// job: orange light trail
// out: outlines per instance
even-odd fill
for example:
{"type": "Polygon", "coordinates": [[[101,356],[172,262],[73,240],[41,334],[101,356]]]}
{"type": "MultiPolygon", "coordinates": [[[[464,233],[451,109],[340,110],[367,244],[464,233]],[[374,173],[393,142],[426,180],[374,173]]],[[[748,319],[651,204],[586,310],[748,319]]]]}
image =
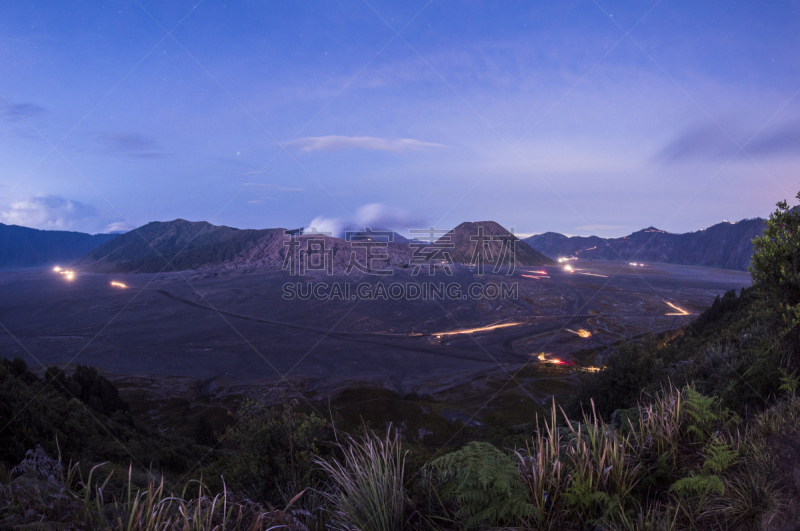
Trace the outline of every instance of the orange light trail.
{"type": "Polygon", "coordinates": [[[475,328],[449,332],[442,332],[434,334],[437,338],[442,336],[446,336],[464,334],[470,334],[479,332],[488,331],[496,329],[520,325],[521,323],[507,323],[503,324],[498,324],[475,328]]]}
{"type": "Polygon", "coordinates": [[[684,315],[690,315],[690,313],[681,308],[678,307],[670,302],[664,301],[665,303],[671,307],[679,312],[680,313],[668,313],[664,315],[667,315],[677,316],[684,315]]]}
{"type": "Polygon", "coordinates": [[[608,276],[604,275],[597,274],[584,272],[580,274],[594,276],[605,278],[608,278],[608,276]]]}
{"type": "Polygon", "coordinates": [[[566,361],[556,358],[552,358],[548,359],[543,351],[542,353],[538,354],[537,358],[541,361],[548,363],[560,365],[574,365],[574,363],[570,361],[566,361]]]}
{"type": "Polygon", "coordinates": [[[546,275],[544,276],[536,276],[521,274],[522,277],[529,278],[537,279],[546,278],[550,278],[550,277],[546,275]]]}
{"type": "Polygon", "coordinates": [[[565,329],[565,330],[574,334],[578,335],[583,338],[587,338],[591,337],[592,334],[588,331],[584,329],[578,329],[578,331],[576,331],[569,329],[565,329]]]}
{"type": "Polygon", "coordinates": [[[109,285],[114,286],[122,288],[127,288],[127,286],[123,283],[115,281],[113,281],[109,283],[111,284],[109,285]]]}

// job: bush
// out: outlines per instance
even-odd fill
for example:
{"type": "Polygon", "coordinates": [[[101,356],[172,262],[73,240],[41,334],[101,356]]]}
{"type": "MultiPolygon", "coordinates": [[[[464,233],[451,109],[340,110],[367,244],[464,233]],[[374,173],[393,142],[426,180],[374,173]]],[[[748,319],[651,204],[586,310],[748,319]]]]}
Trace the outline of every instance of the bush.
{"type": "MultiPolygon", "coordinates": [[[[791,331],[794,340],[797,340],[800,323],[800,210],[796,207],[790,209],[786,201],[777,202],[777,208],[766,222],[766,227],[762,235],[753,239],[754,251],[749,269],[753,279],[753,283],[769,295],[774,300],[777,312],[781,317],[786,330],[791,331]]],[[[800,200],[800,192],[796,197],[800,200]]]]}
{"type": "Polygon", "coordinates": [[[291,498],[304,487],[318,483],[322,476],[315,468],[314,456],[329,455],[331,451],[332,429],[326,420],[313,413],[306,413],[295,409],[296,403],[288,402],[278,407],[269,407],[261,402],[248,401],[237,411],[236,420],[224,437],[233,454],[219,465],[230,485],[262,503],[278,504],[291,498]]]}
{"type": "Polygon", "coordinates": [[[28,450],[40,444],[49,455],[60,455],[67,461],[90,463],[103,460],[121,464],[133,461],[142,468],[150,466],[181,472],[185,471],[187,462],[197,462],[206,452],[183,440],[162,435],[156,431],[137,425],[129,413],[118,409],[110,417],[64,391],[66,386],[71,386],[77,395],[87,396],[97,406],[99,396],[119,396],[109,391],[110,382],[90,369],[84,372],[87,392],[83,394],[82,387],[75,379],[63,377],[63,372],[50,371],[50,383],[46,384],[29,371],[22,360],[1,360],[0,365],[0,461],[17,464],[28,450]]]}
{"type": "Polygon", "coordinates": [[[578,385],[573,398],[566,408],[570,416],[579,418],[592,402],[598,413],[605,418],[609,418],[616,409],[629,407],[637,402],[641,395],[642,391],[665,382],[667,377],[665,369],[672,357],[671,353],[659,348],[654,337],[649,335],[639,342],[631,342],[620,345],[610,354],[603,370],[595,373],[582,372],[578,374],[578,385]]]}

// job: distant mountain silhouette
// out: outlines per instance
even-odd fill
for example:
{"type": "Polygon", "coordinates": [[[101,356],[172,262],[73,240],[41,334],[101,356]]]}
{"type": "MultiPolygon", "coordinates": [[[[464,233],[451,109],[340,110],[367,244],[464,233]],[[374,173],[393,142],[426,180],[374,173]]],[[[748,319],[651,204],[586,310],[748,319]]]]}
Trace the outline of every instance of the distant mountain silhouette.
{"type": "MultiPolygon", "coordinates": [[[[284,266],[287,253],[292,252],[284,229],[245,230],[180,219],[168,222],[154,222],[122,235],[91,251],[74,265],[84,270],[105,273],[152,273],[164,271],[225,269],[258,267],[279,270],[284,266]]],[[[492,266],[500,256],[503,243],[500,238],[515,241],[510,248],[515,256],[517,265],[536,265],[551,264],[551,260],[533,249],[495,222],[462,223],[448,234],[453,247],[441,249],[449,253],[454,262],[471,263],[476,245],[483,245],[484,241],[492,259],[486,262],[492,266]],[[483,241],[473,241],[470,237],[480,238],[479,226],[483,228],[483,241]]],[[[299,234],[300,230],[292,230],[301,250],[307,248],[310,240],[322,241],[332,272],[343,273],[351,263],[352,252],[356,250],[359,265],[367,264],[364,248],[372,242],[385,242],[387,238],[373,231],[359,233],[352,241],[315,234],[299,234]]],[[[415,254],[407,239],[395,234],[395,241],[388,244],[387,250],[379,250],[376,254],[388,254],[388,258],[372,259],[372,269],[386,269],[392,267],[407,268],[420,260],[433,259],[438,262],[445,259],[444,255],[415,254]]],[[[505,262],[512,256],[507,250],[505,262]]],[[[358,275],[358,268],[350,272],[358,275]]]]}
{"type": "MultiPolygon", "coordinates": [[[[152,222],[136,230],[122,235],[90,252],[75,265],[82,269],[96,272],[139,273],[150,273],[185,270],[202,270],[224,268],[247,268],[260,267],[280,270],[283,266],[287,252],[292,252],[287,244],[290,240],[284,228],[266,229],[238,229],[225,226],[216,226],[206,222],[193,222],[180,219],[168,222],[152,222]]],[[[299,249],[307,248],[309,239],[323,240],[322,248],[326,251],[331,270],[341,272],[347,268],[354,247],[344,239],[312,234],[300,234],[301,230],[291,230],[300,243],[299,249]]],[[[389,244],[389,265],[399,265],[408,262],[408,245],[389,244]]],[[[377,269],[386,267],[386,261],[375,260],[372,266],[377,269]]],[[[328,263],[320,262],[322,268],[328,263]]]]}
{"type": "Polygon", "coordinates": [[[494,221],[483,221],[479,222],[465,222],[459,225],[444,236],[439,241],[443,242],[447,241],[453,244],[450,254],[455,263],[474,264],[476,260],[485,260],[485,265],[495,265],[499,259],[508,264],[513,255],[515,265],[531,266],[548,265],[554,263],[551,259],[532,248],[524,241],[514,236],[506,229],[494,221]],[[503,245],[506,240],[510,242],[504,252],[503,245]]]}
{"type": "Polygon", "coordinates": [[[106,242],[117,236],[113,234],[102,234],[92,235],[78,232],[34,229],[15,225],[8,225],[0,223],[0,268],[6,269],[69,264],[106,242]]]}
{"type": "Polygon", "coordinates": [[[531,247],[552,258],[571,257],[594,259],[669,263],[738,270],[747,270],[752,254],[752,239],[763,232],[765,220],[756,218],[733,223],[723,222],[699,231],[681,234],[674,234],[650,227],[620,238],[580,237],[568,237],[561,234],[549,232],[524,239],[531,247]]]}

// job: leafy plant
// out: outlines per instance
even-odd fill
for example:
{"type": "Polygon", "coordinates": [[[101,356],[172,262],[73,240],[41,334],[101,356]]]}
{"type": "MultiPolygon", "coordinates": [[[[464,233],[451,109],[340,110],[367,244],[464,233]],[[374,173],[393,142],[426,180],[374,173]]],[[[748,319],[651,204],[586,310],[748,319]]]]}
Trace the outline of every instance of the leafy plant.
{"type": "MultiPolygon", "coordinates": [[[[762,235],[753,239],[754,250],[749,269],[754,284],[770,294],[774,299],[786,330],[791,331],[796,339],[796,331],[800,322],[800,211],[796,208],[789,208],[787,201],[781,201],[766,222],[766,227],[762,235]]],[[[800,200],[800,192],[796,197],[800,200]]]]}
{"type": "Polygon", "coordinates": [[[713,491],[717,492],[721,495],[725,495],[725,488],[723,483],[719,476],[715,475],[697,474],[682,478],[671,485],[669,490],[679,495],[688,496],[692,496],[700,494],[707,494],[713,491]]]}
{"type": "Polygon", "coordinates": [[[713,437],[705,447],[703,452],[705,459],[699,473],[693,473],[687,477],[680,479],[671,485],[669,491],[683,496],[702,495],[715,491],[721,495],[725,495],[725,486],[719,475],[739,460],[739,452],[728,443],[721,440],[717,437],[713,437]]]}
{"type": "Polygon", "coordinates": [[[489,443],[473,441],[460,450],[445,455],[431,462],[429,466],[444,475],[446,479],[442,492],[443,498],[454,500],[457,504],[456,516],[466,528],[489,526],[517,525],[533,516],[538,509],[526,499],[525,487],[516,464],[509,456],[489,443]]]}
{"type": "Polygon", "coordinates": [[[795,372],[790,374],[785,369],[781,368],[781,373],[782,375],[780,379],[781,384],[778,389],[785,392],[793,398],[795,397],[797,388],[800,383],[800,376],[795,372]]]}

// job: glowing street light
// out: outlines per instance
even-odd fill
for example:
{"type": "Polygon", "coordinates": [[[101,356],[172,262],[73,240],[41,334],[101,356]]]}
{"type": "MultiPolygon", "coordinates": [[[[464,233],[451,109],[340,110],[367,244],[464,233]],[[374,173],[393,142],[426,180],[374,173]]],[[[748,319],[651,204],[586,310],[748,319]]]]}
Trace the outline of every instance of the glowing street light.
{"type": "Polygon", "coordinates": [[[55,266],[53,269],[53,271],[58,273],[59,271],[60,273],[61,269],[59,266],[55,266]]]}

